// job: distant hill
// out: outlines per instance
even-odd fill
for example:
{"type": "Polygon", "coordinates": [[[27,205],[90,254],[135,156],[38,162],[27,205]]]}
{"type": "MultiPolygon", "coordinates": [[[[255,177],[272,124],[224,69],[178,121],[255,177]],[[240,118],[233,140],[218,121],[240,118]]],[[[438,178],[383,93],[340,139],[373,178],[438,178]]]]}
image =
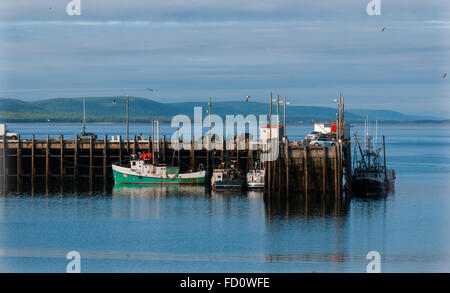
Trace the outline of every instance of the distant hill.
{"type": "MultiPolygon", "coordinates": [[[[49,120],[55,122],[78,122],[82,120],[83,111],[82,98],[61,98],[40,100],[27,102],[16,99],[0,98],[0,122],[44,122],[49,120]]],[[[192,118],[195,105],[203,107],[203,117],[207,116],[208,102],[199,102],[161,103],[146,98],[130,97],[130,121],[137,122],[146,122],[156,119],[163,121],[170,121],[174,115],[185,114],[192,118]]],[[[86,116],[88,122],[125,122],[126,97],[92,97],[86,99],[86,116]]],[[[371,120],[392,121],[439,120],[437,117],[407,115],[399,112],[386,110],[370,110],[356,109],[354,110],[346,110],[345,115],[346,121],[355,122],[364,121],[367,115],[371,120]]],[[[261,115],[267,115],[269,111],[269,105],[263,103],[239,101],[231,101],[227,102],[212,102],[212,113],[220,116],[241,114],[245,116],[250,114],[261,115]]],[[[336,118],[336,108],[313,106],[287,106],[287,121],[294,122],[328,121],[336,118]]],[[[282,106],[280,106],[280,116],[282,116],[282,106]]],[[[275,105],[272,112],[276,113],[275,105]]]]}

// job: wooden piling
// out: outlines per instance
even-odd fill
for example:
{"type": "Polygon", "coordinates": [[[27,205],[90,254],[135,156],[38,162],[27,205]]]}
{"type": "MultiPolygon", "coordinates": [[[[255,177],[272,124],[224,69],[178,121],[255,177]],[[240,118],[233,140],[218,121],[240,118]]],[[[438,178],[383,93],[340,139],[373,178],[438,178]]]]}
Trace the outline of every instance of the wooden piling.
{"type": "Polygon", "coordinates": [[[285,158],[286,180],[286,195],[288,198],[289,192],[289,156],[289,142],[287,138],[285,140],[285,146],[284,150],[285,154],[285,158]]]}
{"type": "Polygon", "coordinates": [[[327,193],[327,170],[328,152],[328,147],[325,147],[323,148],[324,152],[322,162],[323,162],[322,167],[322,192],[323,198],[325,198],[327,193]]]}
{"type": "Polygon", "coordinates": [[[21,149],[22,151],[21,138],[19,134],[17,137],[17,148],[16,153],[17,157],[16,160],[17,164],[16,173],[17,179],[17,183],[19,186],[21,182],[22,172],[22,161],[21,163],[22,158],[21,149]]]}
{"type": "Polygon", "coordinates": [[[279,144],[278,149],[279,147],[278,157],[276,161],[277,166],[278,166],[277,173],[278,183],[277,181],[278,187],[278,195],[280,195],[281,191],[281,154],[281,147],[279,144]]]}
{"type": "Polygon", "coordinates": [[[246,147],[248,151],[248,158],[249,164],[248,162],[248,167],[251,168],[253,167],[253,151],[250,146],[250,141],[248,137],[246,139],[246,147]]]}
{"type": "Polygon", "coordinates": [[[34,186],[35,170],[35,136],[36,135],[32,134],[31,145],[31,184],[32,188],[34,186]]]}
{"type": "Polygon", "coordinates": [[[105,180],[107,176],[107,158],[108,152],[107,154],[108,146],[108,141],[106,133],[104,136],[103,153],[103,176],[105,180]]]}
{"type": "Polygon", "coordinates": [[[50,173],[50,142],[49,135],[47,135],[46,143],[46,147],[45,164],[45,169],[46,185],[47,185],[50,173]]]}
{"type": "Polygon", "coordinates": [[[342,165],[343,167],[342,160],[342,146],[341,142],[338,142],[338,180],[338,197],[340,200],[342,193],[342,165]]]}
{"type": "MultiPolygon", "coordinates": [[[[181,164],[181,153],[182,145],[180,144],[178,148],[177,155],[178,165],[180,168],[181,164]]],[[[179,139],[178,142],[179,144],[179,139]]]]}
{"type": "Polygon", "coordinates": [[[64,167],[63,163],[64,153],[64,137],[62,133],[60,136],[60,177],[63,178],[64,174],[64,167]]]}
{"type": "Polygon", "coordinates": [[[194,170],[195,164],[195,156],[194,147],[195,143],[194,136],[192,136],[191,140],[190,157],[190,169],[193,170],[194,170]]]}
{"type": "Polygon", "coordinates": [[[147,152],[150,153],[151,153],[151,136],[148,136],[148,143],[147,152]]]}
{"type": "MultiPolygon", "coordinates": [[[[276,164],[275,160],[272,160],[270,163],[271,167],[271,187],[272,191],[275,191],[276,181],[275,182],[276,176],[276,167],[275,162],[276,164]]],[[[271,158],[273,159],[273,157],[271,158]]]]}
{"type": "Polygon", "coordinates": [[[342,195],[343,185],[343,151],[342,142],[340,142],[339,145],[339,164],[340,162],[339,169],[340,173],[339,180],[339,197],[343,196],[342,195]]]}
{"type": "Polygon", "coordinates": [[[224,156],[226,148],[226,142],[225,137],[224,135],[222,142],[222,146],[221,157],[221,161],[224,162],[225,156],[224,156]]]}
{"type": "Polygon", "coordinates": [[[163,135],[162,146],[162,159],[164,163],[166,160],[166,137],[167,136],[163,135]]]}
{"type": "Polygon", "coordinates": [[[206,170],[209,170],[210,162],[210,151],[211,141],[210,143],[206,150],[206,170]]]}
{"type": "Polygon", "coordinates": [[[121,136],[118,136],[119,140],[119,165],[122,166],[122,143],[121,136]]]}
{"type": "Polygon", "coordinates": [[[305,146],[304,149],[304,179],[305,195],[305,199],[308,200],[308,191],[309,187],[308,180],[309,182],[308,171],[308,146],[305,146]]]}
{"type": "Polygon", "coordinates": [[[3,174],[3,190],[5,194],[7,190],[7,180],[8,172],[6,162],[7,164],[7,148],[8,150],[7,138],[5,134],[3,137],[3,158],[2,162],[3,174]]]}
{"type": "Polygon", "coordinates": [[[236,152],[236,166],[238,169],[240,165],[239,162],[239,148],[240,147],[236,146],[237,147],[236,152]]]}
{"type": "Polygon", "coordinates": [[[338,198],[338,178],[337,180],[338,174],[338,162],[337,164],[338,157],[337,159],[338,155],[337,145],[335,145],[334,148],[334,156],[335,154],[334,162],[334,166],[333,170],[334,174],[334,183],[335,197],[336,202],[338,198]]]}
{"type": "MultiPolygon", "coordinates": [[[[271,161],[266,161],[266,168],[267,184],[267,189],[270,191],[272,191],[271,169],[271,161]]],[[[270,192],[269,195],[270,197],[270,192]]]]}
{"type": "Polygon", "coordinates": [[[348,200],[350,199],[352,195],[351,186],[351,178],[352,174],[351,167],[351,146],[349,141],[348,144],[345,150],[345,164],[346,184],[346,200],[348,200]]]}
{"type": "Polygon", "coordinates": [[[74,169],[73,173],[73,177],[76,178],[78,177],[78,135],[76,134],[75,133],[74,148],[73,165],[74,169]]]}
{"type": "Polygon", "coordinates": [[[92,183],[93,177],[93,141],[92,136],[90,136],[89,143],[89,171],[90,183],[92,183]]]}

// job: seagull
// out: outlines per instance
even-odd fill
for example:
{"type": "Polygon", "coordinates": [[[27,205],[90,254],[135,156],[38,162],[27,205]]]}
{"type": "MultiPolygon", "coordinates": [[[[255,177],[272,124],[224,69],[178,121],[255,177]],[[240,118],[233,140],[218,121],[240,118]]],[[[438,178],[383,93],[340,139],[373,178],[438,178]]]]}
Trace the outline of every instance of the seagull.
{"type": "Polygon", "coordinates": [[[114,104],[116,104],[116,100],[114,98],[113,103],[114,104]]]}
{"type": "Polygon", "coordinates": [[[248,102],[251,97],[252,96],[246,96],[246,102],[248,102]]]}
{"type": "Polygon", "coordinates": [[[381,31],[382,32],[384,32],[386,28],[387,27],[383,27],[381,31]]]}
{"type": "Polygon", "coordinates": [[[151,88],[145,88],[148,90],[152,92],[155,91],[151,88]]]}
{"type": "Polygon", "coordinates": [[[443,80],[446,79],[447,74],[445,72],[442,77],[443,80]]]}

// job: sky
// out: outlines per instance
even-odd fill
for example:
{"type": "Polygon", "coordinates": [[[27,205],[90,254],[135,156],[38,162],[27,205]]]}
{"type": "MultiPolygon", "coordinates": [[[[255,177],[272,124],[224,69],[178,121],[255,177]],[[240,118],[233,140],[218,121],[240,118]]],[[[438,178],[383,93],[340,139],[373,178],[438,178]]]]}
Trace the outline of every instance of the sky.
{"type": "Polygon", "coordinates": [[[0,97],[17,98],[27,101],[46,98],[92,96],[120,96],[129,95],[149,98],[160,102],[207,101],[210,95],[216,101],[244,100],[249,94],[252,101],[269,103],[269,92],[286,96],[292,105],[314,105],[335,107],[334,99],[342,92],[347,109],[383,109],[396,110],[407,114],[430,115],[450,119],[450,0],[380,0],[380,15],[369,15],[366,9],[370,0],[313,1],[299,0],[176,0],[154,1],[81,0],[81,15],[68,15],[66,11],[69,0],[0,0],[0,97]],[[449,77],[441,78],[447,72],[449,77]]]}

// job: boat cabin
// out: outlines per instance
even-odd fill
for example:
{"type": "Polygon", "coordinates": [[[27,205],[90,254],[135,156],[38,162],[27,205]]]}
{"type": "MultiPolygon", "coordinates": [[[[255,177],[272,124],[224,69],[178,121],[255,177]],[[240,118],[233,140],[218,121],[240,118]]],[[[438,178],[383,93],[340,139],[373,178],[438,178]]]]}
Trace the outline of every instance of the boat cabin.
{"type": "Polygon", "coordinates": [[[146,176],[150,175],[165,178],[171,178],[177,176],[179,172],[179,167],[170,167],[166,165],[160,164],[162,165],[154,165],[145,160],[135,159],[130,160],[130,167],[131,171],[136,172],[137,175],[146,176]]]}

